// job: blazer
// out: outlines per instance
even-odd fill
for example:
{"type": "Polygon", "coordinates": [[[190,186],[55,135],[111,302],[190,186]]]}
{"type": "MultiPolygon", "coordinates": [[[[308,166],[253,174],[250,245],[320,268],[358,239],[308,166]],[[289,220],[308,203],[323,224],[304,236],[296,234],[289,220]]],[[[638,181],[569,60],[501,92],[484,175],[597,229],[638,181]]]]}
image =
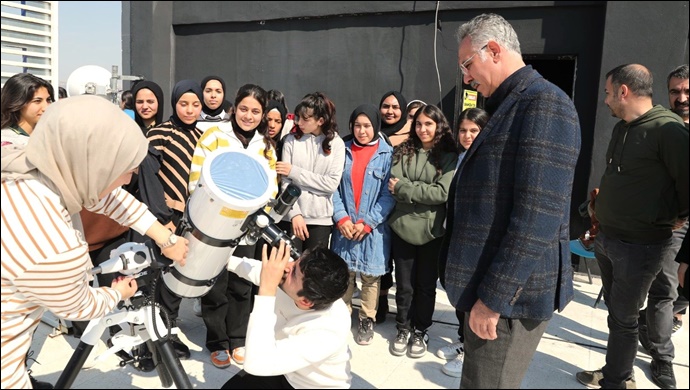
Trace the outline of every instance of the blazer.
{"type": "Polygon", "coordinates": [[[451,303],[458,309],[469,312],[478,299],[503,317],[549,320],[556,309],[562,311],[573,296],[571,256],[569,250],[569,221],[572,184],[580,147],[580,128],[577,113],[571,99],[560,89],[546,80],[529,66],[525,66],[508,77],[487,101],[487,110],[493,115],[471,146],[456,173],[448,206],[454,210],[448,221],[448,246],[442,248],[440,261],[446,261],[445,284],[451,303]]]}

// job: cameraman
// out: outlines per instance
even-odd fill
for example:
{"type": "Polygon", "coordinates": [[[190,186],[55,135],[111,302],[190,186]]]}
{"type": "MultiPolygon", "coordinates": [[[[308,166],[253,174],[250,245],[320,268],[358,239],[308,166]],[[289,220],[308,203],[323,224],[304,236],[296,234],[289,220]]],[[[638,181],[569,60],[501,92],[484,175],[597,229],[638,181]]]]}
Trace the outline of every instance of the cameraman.
{"type": "Polygon", "coordinates": [[[101,317],[110,312],[120,300],[126,300],[137,291],[137,282],[129,278],[117,278],[110,287],[90,288],[88,283],[92,266],[87,245],[80,230],[79,210],[86,209],[109,216],[121,224],[146,234],[164,248],[164,253],[184,265],[187,251],[186,239],[167,245],[172,235],[145,207],[120,187],[129,181],[146,154],[148,145],[137,125],[117,107],[102,97],[85,95],[61,100],[46,109],[25,147],[2,146],[2,216],[0,220],[2,227],[2,367],[1,380],[2,388],[29,388],[31,384],[24,363],[36,328],[45,310],[50,310],[58,316],[70,320],[86,320],[101,317]]]}
{"type": "Polygon", "coordinates": [[[278,248],[272,248],[270,256],[267,255],[267,245],[263,246],[261,263],[252,259],[231,257],[227,269],[260,286],[249,321],[244,368],[223,385],[222,389],[237,388],[249,389],[260,388],[349,388],[351,383],[350,364],[351,353],[348,346],[351,318],[345,303],[341,298],[347,290],[349,273],[347,265],[340,257],[328,249],[320,247],[305,251],[299,259],[290,263],[290,247],[281,242],[278,248]]]}

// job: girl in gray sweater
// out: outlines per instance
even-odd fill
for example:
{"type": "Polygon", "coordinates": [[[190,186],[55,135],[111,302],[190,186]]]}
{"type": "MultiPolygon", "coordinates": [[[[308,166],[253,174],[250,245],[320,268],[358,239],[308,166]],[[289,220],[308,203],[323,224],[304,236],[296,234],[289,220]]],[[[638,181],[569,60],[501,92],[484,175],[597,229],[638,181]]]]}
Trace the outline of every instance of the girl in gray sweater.
{"type": "Polygon", "coordinates": [[[335,107],[332,101],[319,91],[305,96],[295,109],[295,122],[298,130],[285,138],[281,161],[277,162],[276,171],[283,179],[281,183],[282,189],[291,183],[301,187],[302,193],[297,202],[285,217],[283,227],[290,235],[294,235],[296,248],[302,250],[313,248],[319,245],[327,246],[333,223],[333,206],[332,197],[340,182],[344,166],[345,150],[344,143],[339,136],[335,116],[335,107]]]}

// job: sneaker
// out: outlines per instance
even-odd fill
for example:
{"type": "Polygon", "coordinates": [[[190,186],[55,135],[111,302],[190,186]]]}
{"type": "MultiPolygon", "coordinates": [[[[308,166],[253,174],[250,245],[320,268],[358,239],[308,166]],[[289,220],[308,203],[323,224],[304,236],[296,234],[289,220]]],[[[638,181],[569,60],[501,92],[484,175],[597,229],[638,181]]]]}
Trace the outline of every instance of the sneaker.
{"type": "Polygon", "coordinates": [[[673,322],[672,335],[674,335],[683,327],[683,323],[682,319],[679,319],[674,316],[673,318],[673,322]]]}
{"type": "Polygon", "coordinates": [[[185,360],[190,358],[191,353],[188,347],[179,339],[178,335],[174,334],[170,336],[170,341],[177,355],[180,360],[185,360]]]}
{"type": "Polygon", "coordinates": [[[641,345],[646,353],[651,354],[651,352],[654,347],[648,336],[648,330],[647,325],[639,325],[638,328],[638,336],[640,345],[641,345]]]}
{"type": "Polygon", "coordinates": [[[362,345],[369,345],[372,341],[374,333],[373,330],[374,324],[374,320],[370,318],[359,318],[359,324],[357,334],[355,340],[357,344],[362,345]]]}
{"type": "Polygon", "coordinates": [[[37,380],[32,376],[32,372],[30,369],[26,371],[28,375],[33,389],[54,389],[54,387],[51,383],[37,380]]]}
{"type": "Polygon", "coordinates": [[[442,372],[449,376],[458,378],[462,377],[463,359],[463,354],[459,354],[453,359],[444,364],[442,368],[442,372]]]}
{"type": "Polygon", "coordinates": [[[426,331],[415,330],[411,337],[410,344],[408,348],[408,356],[411,358],[420,358],[424,356],[427,352],[428,338],[426,331]]]}
{"type": "MultiPolygon", "coordinates": [[[[602,387],[600,383],[603,379],[603,374],[602,369],[593,371],[581,371],[576,374],[576,379],[582,384],[591,389],[598,389],[602,387]]],[[[636,382],[635,378],[634,371],[630,379],[626,380],[626,389],[636,389],[636,382]]]]}
{"type": "Polygon", "coordinates": [[[659,388],[664,389],[676,389],[676,380],[674,374],[672,362],[660,360],[652,360],[650,367],[652,372],[652,380],[659,388]]]}
{"type": "Polygon", "coordinates": [[[456,359],[459,355],[461,360],[464,356],[464,343],[458,340],[458,341],[450,344],[437,350],[436,356],[442,359],[449,360],[456,359]]]}
{"type": "Polygon", "coordinates": [[[193,301],[193,312],[195,316],[200,317],[202,316],[201,299],[199,298],[194,298],[193,301]]]}
{"type": "Polygon", "coordinates": [[[379,298],[377,312],[375,318],[377,324],[381,324],[385,322],[389,312],[388,295],[380,295],[379,298]]]}
{"type": "Polygon", "coordinates": [[[214,366],[220,368],[226,368],[230,366],[232,361],[228,350],[220,350],[211,353],[211,361],[214,366]]]}
{"type": "Polygon", "coordinates": [[[389,348],[391,353],[396,356],[403,356],[407,352],[409,339],[410,339],[410,330],[406,329],[398,329],[396,337],[390,344],[389,348]]]}
{"type": "Polygon", "coordinates": [[[243,347],[238,347],[232,350],[232,360],[234,360],[238,365],[242,365],[244,364],[245,356],[245,349],[244,345],[243,347]]]}

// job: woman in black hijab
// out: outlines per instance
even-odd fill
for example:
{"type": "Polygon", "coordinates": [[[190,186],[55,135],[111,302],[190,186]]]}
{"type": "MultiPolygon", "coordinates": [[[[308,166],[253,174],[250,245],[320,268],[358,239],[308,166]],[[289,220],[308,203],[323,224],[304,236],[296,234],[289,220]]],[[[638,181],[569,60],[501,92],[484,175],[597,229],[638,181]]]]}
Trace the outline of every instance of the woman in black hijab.
{"type": "Polygon", "coordinates": [[[395,145],[394,138],[403,136],[407,139],[407,131],[403,134],[402,130],[407,121],[405,114],[407,103],[407,101],[403,95],[396,91],[389,91],[382,96],[379,106],[382,121],[381,132],[386,135],[393,145],[395,145]]]}
{"type": "MultiPolygon", "coordinates": [[[[201,110],[203,98],[203,94],[199,85],[194,80],[184,80],[177,83],[173,89],[171,99],[173,114],[168,121],[154,127],[147,132],[147,138],[149,142],[162,156],[163,161],[157,175],[164,189],[164,198],[156,201],[163,202],[174,211],[170,227],[173,232],[182,218],[189,195],[188,186],[191,161],[196,146],[203,132],[196,126],[201,110]]],[[[162,305],[169,314],[169,319],[175,328],[181,300],[162,283],[157,289],[156,301],[162,305]]],[[[190,349],[173,333],[172,344],[179,358],[187,360],[190,356],[190,349]]]]}
{"type": "Polygon", "coordinates": [[[224,80],[218,76],[208,76],[202,80],[200,85],[203,92],[202,106],[202,110],[200,114],[199,121],[204,122],[210,122],[229,121],[231,112],[233,104],[225,98],[227,90],[224,80]]]}
{"type": "Polygon", "coordinates": [[[145,80],[137,82],[131,90],[134,102],[135,113],[134,118],[136,122],[145,134],[149,129],[163,122],[163,111],[162,104],[164,100],[161,87],[156,82],[145,80]]]}
{"type": "MultiPolygon", "coordinates": [[[[407,105],[407,101],[403,95],[396,91],[389,91],[382,96],[379,106],[381,117],[381,132],[387,136],[390,144],[395,145],[399,144],[401,139],[407,139],[409,131],[403,129],[407,121],[405,113],[407,105]]],[[[392,271],[393,264],[392,259],[388,258],[388,268],[392,270],[381,277],[379,302],[376,317],[376,322],[381,323],[385,321],[389,310],[388,299],[388,290],[393,286],[392,271]]]]}

